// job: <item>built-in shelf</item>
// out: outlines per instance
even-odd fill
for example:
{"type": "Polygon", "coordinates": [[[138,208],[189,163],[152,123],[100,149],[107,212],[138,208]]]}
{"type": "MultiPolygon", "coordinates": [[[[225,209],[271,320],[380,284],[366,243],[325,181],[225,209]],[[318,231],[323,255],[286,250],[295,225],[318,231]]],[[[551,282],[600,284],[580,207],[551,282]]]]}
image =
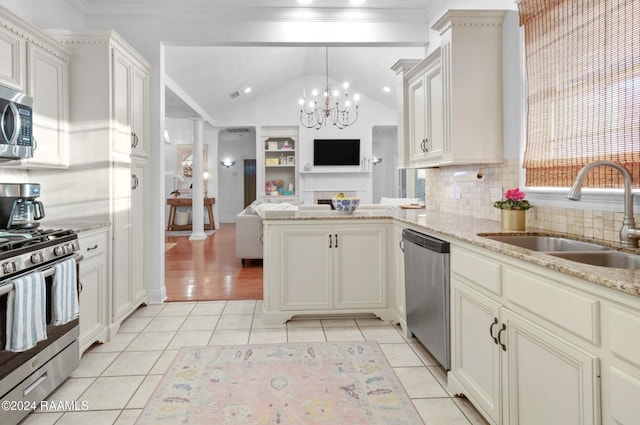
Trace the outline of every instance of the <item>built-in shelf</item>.
{"type": "Polygon", "coordinates": [[[272,165],[266,165],[264,166],[270,168],[287,167],[295,167],[295,165],[293,164],[276,164],[272,165]]]}

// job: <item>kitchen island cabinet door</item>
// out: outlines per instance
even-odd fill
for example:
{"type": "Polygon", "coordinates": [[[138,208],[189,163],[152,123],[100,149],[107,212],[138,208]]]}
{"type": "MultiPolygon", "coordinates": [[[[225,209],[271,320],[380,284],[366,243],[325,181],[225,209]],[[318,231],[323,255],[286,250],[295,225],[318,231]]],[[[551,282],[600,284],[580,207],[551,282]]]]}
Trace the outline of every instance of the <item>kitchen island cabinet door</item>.
{"type": "Polygon", "coordinates": [[[449,385],[450,390],[457,394],[464,393],[492,424],[500,424],[501,405],[500,352],[496,342],[499,329],[500,315],[500,305],[455,279],[451,280],[451,348],[452,358],[449,385]]]}
{"type": "Polygon", "coordinates": [[[311,226],[295,227],[290,228],[284,228],[280,230],[281,248],[273,260],[281,274],[277,279],[282,283],[280,293],[274,295],[281,298],[280,306],[282,310],[327,310],[332,308],[332,277],[333,261],[331,254],[329,238],[330,234],[329,229],[322,226],[311,226]]]}
{"type": "Polygon", "coordinates": [[[385,308],[387,304],[387,259],[386,230],[384,226],[369,227],[360,224],[359,226],[336,226],[333,230],[333,247],[335,258],[335,308],[340,309],[385,308]]]}

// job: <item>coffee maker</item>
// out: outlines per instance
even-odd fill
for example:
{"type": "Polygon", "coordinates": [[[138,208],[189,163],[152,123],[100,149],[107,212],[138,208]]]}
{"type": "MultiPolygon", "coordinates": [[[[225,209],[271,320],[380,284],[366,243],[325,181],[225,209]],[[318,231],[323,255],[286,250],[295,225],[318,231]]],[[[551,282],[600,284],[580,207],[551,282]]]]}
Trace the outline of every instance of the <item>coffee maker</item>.
{"type": "Polygon", "coordinates": [[[34,183],[0,183],[0,229],[31,229],[39,226],[39,220],[45,217],[44,208],[42,202],[34,200],[40,196],[40,184],[34,183]]]}

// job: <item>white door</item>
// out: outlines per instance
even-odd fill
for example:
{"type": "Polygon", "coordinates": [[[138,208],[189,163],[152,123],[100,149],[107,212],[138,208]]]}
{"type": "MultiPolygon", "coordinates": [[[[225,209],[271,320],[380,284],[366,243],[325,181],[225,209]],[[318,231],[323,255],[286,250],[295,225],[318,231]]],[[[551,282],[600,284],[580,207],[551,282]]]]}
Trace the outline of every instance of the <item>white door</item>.
{"type": "Polygon", "coordinates": [[[148,203],[146,186],[148,179],[148,165],[146,160],[135,160],[132,165],[132,188],[131,193],[132,211],[131,218],[132,222],[131,233],[132,240],[131,263],[131,274],[132,296],[134,303],[138,305],[146,300],[148,289],[147,243],[148,231],[148,203]]]}
{"type": "Polygon", "coordinates": [[[599,424],[599,362],[597,358],[558,338],[507,309],[503,309],[501,319],[506,326],[506,336],[501,340],[506,347],[503,364],[504,388],[504,419],[511,425],[592,425],[599,424]]]}
{"type": "Polygon", "coordinates": [[[131,118],[133,137],[133,154],[140,155],[146,156],[148,153],[148,136],[147,132],[148,124],[148,75],[137,67],[134,67],[132,78],[132,120],[131,118]]]}
{"type": "Polygon", "coordinates": [[[322,226],[302,226],[298,228],[281,229],[281,248],[278,253],[273,253],[272,261],[279,261],[279,267],[275,266],[281,271],[281,310],[326,310],[332,308],[332,272],[333,262],[331,257],[332,251],[330,247],[330,231],[328,227],[322,226]],[[314,261],[309,261],[310,257],[314,261]]]}
{"type": "Polygon", "coordinates": [[[35,164],[53,166],[68,166],[68,150],[66,125],[67,121],[67,66],[61,59],[47,53],[38,47],[30,44],[28,48],[29,52],[29,92],[34,99],[33,110],[33,135],[36,146],[33,158],[29,160],[29,164],[35,164]]]}
{"type": "Polygon", "coordinates": [[[387,276],[386,262],[387,263],[386,231],[382,226],[374,227],[367,227],[363,225],[356,226],[336,226],[333,230],[333,245],[331,249],[335,258],[334,286],[335,290],[335,308],[340,309],[373,308],[385,308],[387,304],[386,288],[387,276]]]}
{"type": "Polygon", "coordinates": [[[113,101],[114,151],[128,154],[130,153],[133,139],[131,121],[132,116],[130,99],[132,90],[131,86],[132,82],[132,66],[129,60],[115,49],[113,51],[113,73],[112,77],[113,89],[113,101]]]}
{"type": "Polygon", "coordinates": [[[452,360],[452,372],[463,386],[465,393],[477,402],[477,407],[490,417],[493,422],[497,424],[501,423],[501,390],[500,373],[501,351],[498,341],[498,335],[500,331],[500,305],[453,278],[450,287],[452,308],[451,314],[452,360]]]}
{"type": "Polygon", "coordinates": [[[131,193],[132,189],[131,164],[129,156],[123,156],[114,162],[112,167],[113,179],[113,224],[112,229],[113,235],[112,250],[113,254],[112,275],[112,318],[115,322],[127,315],[132,309],[132,290],[130,284],[131,239],[131,193]]]}
{"type": "Polygon", "coordinates": [[[425,159],[427,138],[426,131],[426,111],[425,82],[424,77],[422,74],[418,79],[410,83],[408,92],[409,98],[409,116],[410,124],[409,128],[410,148],[410,158],[412,162],[417,161],[419,162],[425,159]]]}

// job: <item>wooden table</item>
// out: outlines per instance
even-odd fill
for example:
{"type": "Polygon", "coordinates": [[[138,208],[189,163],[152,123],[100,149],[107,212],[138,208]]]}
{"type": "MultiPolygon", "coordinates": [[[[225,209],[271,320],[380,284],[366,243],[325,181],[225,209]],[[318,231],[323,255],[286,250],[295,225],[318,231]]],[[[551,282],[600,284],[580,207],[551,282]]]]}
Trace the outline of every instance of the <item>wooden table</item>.
{"type": "MultiPolygon", "coordinates": [[[[175,224],[176,207],[192,207],[192,198],[181,198],[167,198],[167,203],[170,207],[167,231],[180,230],[192,230],[192,224],[180,225],[175,224]]],[[[209,223],[204,225],[204,230],[214,230],[215,227],[213,211],[212,207],[215,202],[215,198],[204,198],[204,206],[207,208],[209,223]]]]}

